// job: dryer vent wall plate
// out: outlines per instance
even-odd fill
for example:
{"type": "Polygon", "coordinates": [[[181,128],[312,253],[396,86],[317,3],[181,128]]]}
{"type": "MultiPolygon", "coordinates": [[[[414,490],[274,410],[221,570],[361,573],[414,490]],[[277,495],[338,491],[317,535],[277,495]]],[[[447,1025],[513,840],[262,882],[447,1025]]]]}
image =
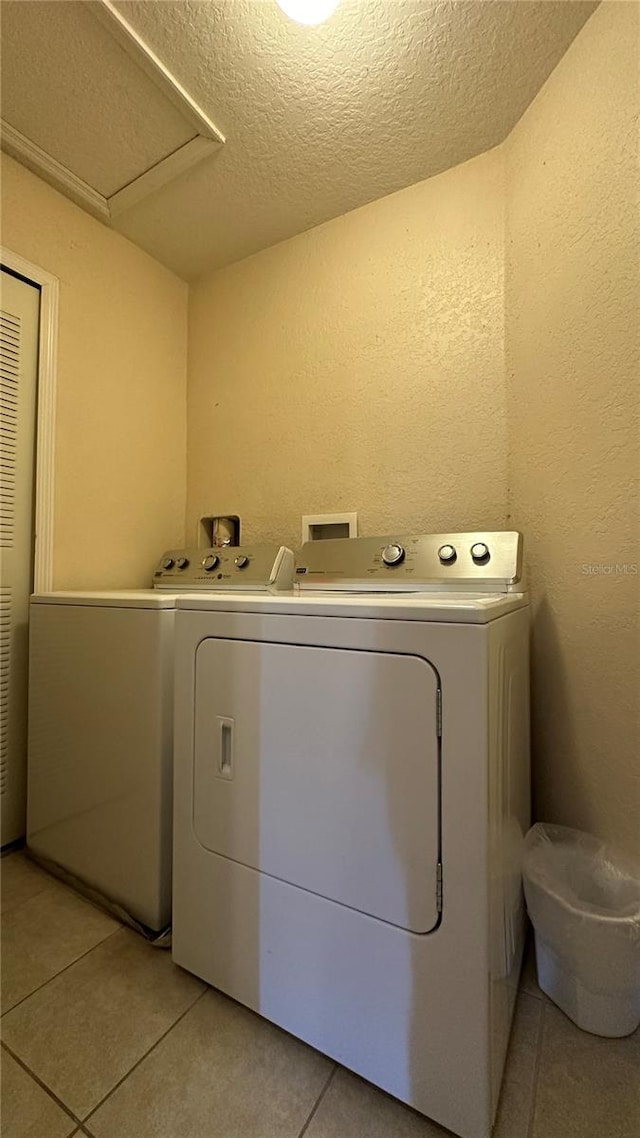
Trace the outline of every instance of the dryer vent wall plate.
{"type": "Polygon", "coordinates": [[[357,512],[350,513],[311,515],[302,517],[302,544],[312,541],[320,540],[346,538],[357,538],[357,512]]]}

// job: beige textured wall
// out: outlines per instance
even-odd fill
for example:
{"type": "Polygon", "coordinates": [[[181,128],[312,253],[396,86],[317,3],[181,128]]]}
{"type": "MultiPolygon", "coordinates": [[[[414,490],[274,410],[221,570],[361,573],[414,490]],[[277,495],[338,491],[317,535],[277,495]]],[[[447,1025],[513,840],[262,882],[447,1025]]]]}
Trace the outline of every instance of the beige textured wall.
{"type": "Polygon", "coordinates": [[[201,514],[234,511],[242,515],[246,540],[275,539],[298,546],[302,514],[358,510],[362,534],[504,525],[506,503],[506,455],[503,332],[503,168],[501,152],[493,151],[449,172],[378,201],[203,279],[192,291],[190,310],[189,372],[188,535],[194,535],[201,514]]]}
{"type": "Polygon", "coordinates": [[[187,285],[117,233],[100,224],[9,157],[4,157],[2,187],[2,244],[60,278],[60,299],[56,453],[54,587],[136,587],[149,585],[151,572],[162,548],[183,542],[185,497],[187,285]]]}
{"type": "Polygon", "coordinates": [[[535,799],[537,816],[590,829],[640,854],[640,740],[638,732],[640,700],[640,570],[624,572],[623,566],[640,566],[640,521],[638,508],[640,359],[639,352],[640,247],[637,220],[638,166],[638,5],[605,2],[589,20],[507,142],[507,353],[511,522],[525,531],[535,604],[533,665],[534,688],[535,799]]]}

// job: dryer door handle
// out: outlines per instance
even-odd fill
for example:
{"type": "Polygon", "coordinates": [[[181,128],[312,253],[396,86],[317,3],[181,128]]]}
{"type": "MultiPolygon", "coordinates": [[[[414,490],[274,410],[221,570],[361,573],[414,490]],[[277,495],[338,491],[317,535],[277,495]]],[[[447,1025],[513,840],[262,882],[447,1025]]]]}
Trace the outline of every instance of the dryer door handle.
{"type": "Polygon", "coordinates": [[[234,733],[235,721],[230,717],[217,716],[219,730],[218,745],[218,775],[230,781],[233,777],[234,771],[234,733]]]}

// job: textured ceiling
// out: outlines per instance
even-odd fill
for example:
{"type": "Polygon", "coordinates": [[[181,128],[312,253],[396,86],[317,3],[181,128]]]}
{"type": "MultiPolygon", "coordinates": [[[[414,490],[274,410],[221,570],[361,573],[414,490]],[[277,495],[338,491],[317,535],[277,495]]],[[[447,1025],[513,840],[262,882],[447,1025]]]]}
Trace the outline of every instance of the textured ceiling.
{"type": "MultiPolygon", "coordinates": [[[[210,158],[117,218],[116,228],[187,279],[214,267],[227,264],[379,197],[440,172],[502,142],[598,3],[568,0],[342,0],[328,23],[310,28],[290,22],[272,0],[124,0],[116,6],[227,137],[226,145],[210,158]]],[[[48,9],[59,5],[20,3],[17,8],[48,9]]],[[[56,84],[49,80],[52,108],[58,99],[56,84]]],[[[77,99],[82,99],[82,85],[76,85],[77,99]]]]}

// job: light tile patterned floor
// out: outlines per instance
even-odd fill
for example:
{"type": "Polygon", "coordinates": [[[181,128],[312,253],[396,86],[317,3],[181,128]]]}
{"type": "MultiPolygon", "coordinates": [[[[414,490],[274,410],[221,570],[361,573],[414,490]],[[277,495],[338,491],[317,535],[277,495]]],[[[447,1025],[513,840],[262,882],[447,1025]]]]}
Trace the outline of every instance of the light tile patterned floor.
{"type": "MultiPolygon", "coordinates": [[[[176,967],[167,952],[153,947],[32,864],[21,852],[2,858],[3,988],[1,1138],[299,1138],[445,1138],[448,1133],[176,967]]],[[[625,1040],[604,1040],[582,1033],[544,997],[537,986],[531,957],[524,968],[494,1138],[636,1138],[640,1133],[640,1032],[625,1040]]]]}

